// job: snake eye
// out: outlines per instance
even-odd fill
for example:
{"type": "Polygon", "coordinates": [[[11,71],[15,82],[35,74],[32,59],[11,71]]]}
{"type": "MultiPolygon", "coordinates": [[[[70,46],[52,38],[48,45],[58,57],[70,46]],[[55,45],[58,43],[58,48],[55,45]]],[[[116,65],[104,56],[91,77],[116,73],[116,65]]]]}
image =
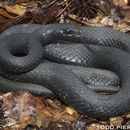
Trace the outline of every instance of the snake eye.
{"type": "Polygon", "coordinates": [[[67,33],[71,33],[71,30],[69,29],[66,30],[67,33]]]}

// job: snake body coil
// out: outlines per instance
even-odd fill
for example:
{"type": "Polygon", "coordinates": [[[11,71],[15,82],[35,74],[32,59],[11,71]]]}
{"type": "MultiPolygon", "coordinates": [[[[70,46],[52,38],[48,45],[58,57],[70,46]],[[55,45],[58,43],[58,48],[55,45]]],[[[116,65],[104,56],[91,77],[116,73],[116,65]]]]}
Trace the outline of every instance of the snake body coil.
{"type": "MultiPolygon", "coordinates": [[[[3,76],[15,81],[10,81],[10,83],[16,81],[14,87],[8,84],[7,83],[8,79],[4,79],[4,81],[0,83],[2,85],[6,84],[7,87],[11,86],[12,90],[17,89],[18,85],[20,85],[22,89],[24,88],[39,95],[43,95],[42,86],[50,90],[65,103],[75,108],[79,112],[95,118],[102,119],[108,119],[109,117],[118,116],[130,112],[130,57],[129,51],[130,49],[130,37],[126,34],[109,28],[97,27],[78,27],[73,24],[51,24],[53,25],[40,26],[36,28],[29,33],[11,34],[5,32],[1,34],[0,55],[0,66],[5,66],[0,68],[0,72],[2,76],[3,76]],[[87,72],[90,77],[90,71],[85,71],[86,67],[90,67],[106,69],[115,72],[118,76],[108,70],[108,76],[102,70],[101,72],[105,78],[112,76],[119,81],[118,77],[120,77],[121,85],[121,89],[118,93],[111,95],[100,95],[91,90],[85,78],[87,72]],[[22,86],[22,83],[16,83],[19,82],[23,82],[27,84],[22,86]],[[34,85],[35,89],[29,84],[30,83],[34,85]],[[46,61],[45,59],[53,61],[54,62],[46,61]],[[18,57],[18,53],[23,54],[18,57]],[[30,87],[25,87],[29,85],[30,87]],[[62,45],[58,44],[62,43],[62,45]],[[64,65],[67,63],[68,65],[64,65]]],[[[92,86],[95,84],[91,82],[92,86]]],[[[98,86],[102,85],[97,83],[98,86]]],[[[96,68],[94,71],[98,71],[96,68]]],[[[105,83],[101,84],[105,86],[105,83]]],[[[108,82],[106,85],[110,85],[108,82]]]]}

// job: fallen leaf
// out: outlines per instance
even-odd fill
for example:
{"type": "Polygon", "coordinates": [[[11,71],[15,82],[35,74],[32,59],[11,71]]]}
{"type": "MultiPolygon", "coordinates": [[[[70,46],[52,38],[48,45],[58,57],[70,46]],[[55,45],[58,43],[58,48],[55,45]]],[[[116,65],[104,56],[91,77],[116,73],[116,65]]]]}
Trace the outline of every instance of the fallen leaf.
{"type": "Polygon", "coordinates": [[[130,119],[130,114],[126,115],[127,116],[125,117],[130,119]]]}
{"type": "Polygon", "coordinates": [[[108,119],[110,120],[110,125],[117,126],[119,126],[117,125],[121,126],[124,120],[122,117],[116,117],[108,119]]]}
{"type": "Polygon", "coordinates": [[[8,109],[5,111],[5,115],[9,117],[6,120],[9,122],[7,123],[20,122],[19,127],[20,128],[24,128],[26,127],[33,116],[31,116],[36,114],[43,109],[44,109],[43,107],[42,100],[39,98],[33,96],[29,93],[27,92],[22,91],[18,92],[10,93],[7,95],[7,94],[2,97],[4,97],[3,100],[3,106],[8,109]]]}
{"type": "Polygon", "coordinates": [[[113,26],[115,24],[112,18],[108,16],[104,17],[103,18],[100,22],[103,26],[113,26]]]}
{"type": "Polygon", "coordinates": [[[73,113],[76,111],[72,108],[68,107],[67,106],[65,110],[68,114],[73,115],[73,113]]]}
{"type": "Polygon", "coordinates": [[[0,3],[0,7],[4,8],[9,12],[13,13],[17,15],[21,15],[25,13],[26,12],[26,8],[23,7],[16,4],[12,6],[5,5],[4,3],[0,3]]]}
{"type": "Polygon", "coordinates": [[[112,1],[114,6],[117,7],[119,6],[125,9],[130,9],[130,6],[128,4],[129,0],[114,0],[112,1]]]}
{"type": "Polygon", "coordinates": [[[129,32],[130,30],[130,23],[129,23],[124,20],[119,21],[116,25],[113,26],[114,29],[124,32],[129,32]]]}
{"type": "Polygon", "coordinates": [[[36,97],[29,93],[30,92],[23,91],[19,91],[17,92],[13,92],[3,95],[3,107],[7,108],[5,111],[6,120],[7,124],[3,125],[5,126],[3,127],[10,126],[9,128],[17,128],[22,129],[26,127],[28,125],[33,125],[39,127],[43,126],[46,127],[47,127],[50,122],[58,122],[56,121],[66,122],[69,124],[71,124],[71,122],[78,119],[79,118],[79,114],[75,111],[72,112],[68,114],[65,110],[67,110],[67,109],[72,111],[72,109],[58,102],[55,102],[59,104],[60,109],[56,109],[50,106],[51,107],[46,106],[43,102],[43,100],[46,100],[42,97],[36,97]],[[12,126],[11,126],[11,124],[15,124],[12,126]]]}

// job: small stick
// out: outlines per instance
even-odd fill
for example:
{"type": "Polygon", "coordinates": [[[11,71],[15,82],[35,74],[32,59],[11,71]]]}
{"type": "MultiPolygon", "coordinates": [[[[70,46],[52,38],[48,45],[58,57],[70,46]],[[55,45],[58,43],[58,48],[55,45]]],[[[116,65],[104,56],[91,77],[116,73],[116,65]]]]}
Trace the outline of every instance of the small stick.
{"type": "Polygon", "coordinates": [[[4,125],[0,127],[0,128],[4,128],[13,126],[22,122],[19,121],[17,122],[15,122],[4,125]]]}
{"type": "Polygon", "coordinates": [[[73,0],[62,10],[61,11],[56,17],[59,17],[69,6],[72,2],[73,0]]]}

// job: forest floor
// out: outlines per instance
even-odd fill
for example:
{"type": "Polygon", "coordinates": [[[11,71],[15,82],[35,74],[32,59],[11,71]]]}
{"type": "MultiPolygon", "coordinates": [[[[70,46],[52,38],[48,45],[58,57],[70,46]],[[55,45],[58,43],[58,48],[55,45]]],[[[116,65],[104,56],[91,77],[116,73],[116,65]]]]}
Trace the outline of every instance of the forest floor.
{"type": "MultiPolygon", "coordinates": [[[[59,23],[74,23],[80,26],[97,26],[110,27],[119,30],[128,34],[130,34],[130,0],[0,0],[0,32],[2,32],[8,28],[15,25],[22,23],[36,23],[40,24],[59,23]],[[77,2],[77,5],[74,4],[77,2]]],[[[115,130],[119,129],[120,130],[125,129],[130,130],[130,114],[112,118],[106,121],[101,121],[84,116],[79,114],[72,108],[64,104],[57,99],[53,97],[36,97],[28,92],[24,91],[17,91],[19,92],[1,93],[0,100],[0,129],[10,130],[10,129],[43,130],[108,130],[110,129],[115,130]]]]}

